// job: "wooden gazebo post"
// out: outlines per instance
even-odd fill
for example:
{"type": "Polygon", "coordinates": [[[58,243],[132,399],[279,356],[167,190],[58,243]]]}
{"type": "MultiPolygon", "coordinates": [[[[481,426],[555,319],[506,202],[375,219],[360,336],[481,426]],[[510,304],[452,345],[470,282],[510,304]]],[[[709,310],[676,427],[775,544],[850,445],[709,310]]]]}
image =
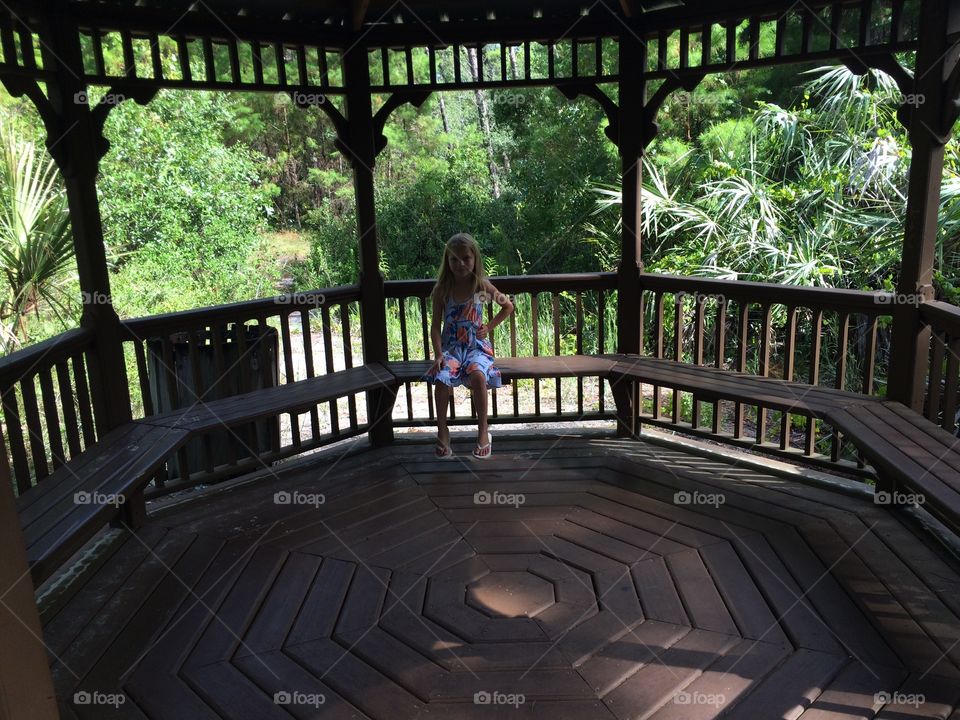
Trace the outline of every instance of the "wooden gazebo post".
{"type": "MultiPolygon", "coordinates": [[[[344,54],[344,74],[346,90],[347,136],[344,140],[345,149],[353,169],[353,178],[356,201],[360,267],[359,274],[361,325],[364,363],[384,362],[388,361],[384,278],[379,268],[379,258],[373,176],[376,154],[375,135],[371,101],[369,69],[366,47],[357,40],[344,54]]],[[[369,436],[372,445],[382,445],[393,441],[392,402],[395,396],[387,387],[367,393],[367,416],[371,425],[369,436]]]]}
{"type": "Polygon", "coordinates": [[[955,112],[948,84],[951,72],[955,69],[960,49],[948,45],[947,36],[960,30],[960,14],[955,3],[947,0],[924,0],[920,8],[919,36],[924,38],[917,51],[914,94],[924,99],[911,113],[909,134],[912,150],[900,278],[896,303],[893,309],[893,328],[888,393],[890,399],[898,401],[919,412],[923,411],[926,378],[931,330],[920,319],[919,302],[933,299],[932,279],[937,233],[938,214],[944,159],[944,146],[949,136],[955,112]]]}
{"type": "MultiPolygon", "coordinates": [[[[641,221],[642,159],[648,141],[644,107],[646,85],[644,75],[645,50],[640,38],[631,31],[619,36],[619,110],[617,120],[617,141],[621,162],[621,250],[617,276],[617,352],[641,354],[642,350],[640,326],[642,321],[640,274],[642,270],[641,251],[641,221]]],[[[639,427],[633,428],[633,419],[639,415],[633,404],[643,401],[638,396],[636,384],[629,387],[611,385],[616,400],[618,421],[616,430],[618,437],[631,437],[639,433],[639,427]]]]}
{"type": "Polygon", "coordinates": [[[645,147],[644,106],[645,81],[643,72],[644,48],[639,38],[632,33],[625,33],[619,37],[619,66],[621,70],[619,84],[619,114],[618,125],[622,183],[621,211],[622,215],[621,254],[617,279],[617,330],[618,334],[617,353],[639,353],[641,349],[639,317],[641,293],[639,274],[642,268],[640,227],[641,219],[642,159],[645,147]]]}
{"type": "Polygon", "coordinates": [[[102,139],[87,100],[87,86],[83,79],[83,59],[77,27],[61,14],[50,14],[49,34],[44,37],[46,61],[55,68],[55,80],[48,85],[48,96],[53,115],[44,117],[48,136],[47,144],[62,173],[66,190],[83,306],[80,325],[93,329],[93,352],[89,354],[91,391],[99,436],[131,419],[130,399],[122,346],[120,322],[112,301],[96,183],[102,139]]]}
{"type": "MultiPolygon", "coordinates": [[[[43,643],[40,619],[34,595],[34,588],[27,561],[23,535],[17,512],[12,483],[4,481],[0,490],[0,544],[3,548],[0,558],[0,636],[3,640],[0,644],[0,718],[7,720],[53,720],[59,717],[46,649],[43,643]]],[[[0,453],[0,477],[10,478],[10,471],[5,453],[0,453]]],[[[4,437],[0,432],[0,447],[4,437]]]]}

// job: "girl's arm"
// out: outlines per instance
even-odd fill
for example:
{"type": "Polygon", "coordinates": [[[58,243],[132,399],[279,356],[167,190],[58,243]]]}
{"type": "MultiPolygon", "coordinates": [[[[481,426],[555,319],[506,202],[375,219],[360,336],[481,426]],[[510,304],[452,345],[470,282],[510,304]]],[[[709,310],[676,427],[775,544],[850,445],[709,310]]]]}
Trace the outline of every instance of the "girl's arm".
{"type": "Polygon", "coordinates": [[[485,290],[494,301],[502,307],[486,326],[489,333],[491,331],[504,320],[514,311],[514,305],[509,296],[496,289],[489,280],[485,280],[485,290]]]}
{"type": "Polygon", "coordinates": [[[441,342],[443,306],[438,297],[434,297],[432,305],[432,314],[431,337],[435,360],[438,361],[442,356],[442,340],[441,342]]]}

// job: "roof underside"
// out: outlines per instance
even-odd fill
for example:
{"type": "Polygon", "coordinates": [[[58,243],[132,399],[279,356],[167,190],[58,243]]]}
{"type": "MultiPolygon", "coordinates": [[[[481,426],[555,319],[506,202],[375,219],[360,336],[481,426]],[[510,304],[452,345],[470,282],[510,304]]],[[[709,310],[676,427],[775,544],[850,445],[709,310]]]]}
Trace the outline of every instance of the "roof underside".
{"type": "MultiPolygon", "coordinates": [[[[502,27],[511,23],[541,24],[553,34],[580,23],[606,29],[612,34],[623,31],[625,26],[657,28],[697,23],[707,19],[739,18],[747,14],[774,16],[791,8],[796,3],[774,0],[743,0],[719,3],[708,0],[553,0],[501,0],[441,2],[433,0],[249,0],[61,0],[59,5],[76,18],[102,19],[110,16],[129,25],[165,20],[173,24],[214,17],[225,23],[253,20],[299,28],[316,27],[326,34],[340,32],[349,35],[363,31],[401,25],[446,26],[460,24],[475,27],[502,27]]],[[[832,3],[820,0],[808,3],[810,7],[826,6],[832,3]]]]}

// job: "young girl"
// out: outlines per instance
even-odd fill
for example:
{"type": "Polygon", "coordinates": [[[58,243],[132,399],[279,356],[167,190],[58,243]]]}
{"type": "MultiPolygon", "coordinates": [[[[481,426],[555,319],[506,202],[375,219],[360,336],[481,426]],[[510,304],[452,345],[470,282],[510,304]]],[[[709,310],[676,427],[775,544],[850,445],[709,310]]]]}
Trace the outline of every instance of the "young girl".
{"type": "Polygon", "coordinates": [[[458,233],[450,238],[446,243],[437,281],[432,292],[433,312],[431,335],[436,360],[423,378],[434,385],[438,417],[438,442],[435,454],[440,460],[453,458],[446,421],[451,388],[469,383],[478,414],[478,441],[472,455],[478,459],[488,459],[492,451],[492,441],[487,425],[487,389],[502,386],[500,371],[494,365],[493,349],[488,338],[494,327],[501,323],[514,309],[511,301],[494,287],[486,277],[478,245],[470,234],[458,233]],[[502,307],[488,325],[482,322],[483,304],[491,298],[502,307]]]}

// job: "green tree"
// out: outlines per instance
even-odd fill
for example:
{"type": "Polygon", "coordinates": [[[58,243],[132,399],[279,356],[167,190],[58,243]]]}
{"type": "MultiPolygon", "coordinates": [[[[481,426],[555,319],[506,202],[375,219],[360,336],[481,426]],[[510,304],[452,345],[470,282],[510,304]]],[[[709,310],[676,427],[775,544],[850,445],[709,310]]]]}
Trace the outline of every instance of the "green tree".
{"type": "Polygon", "coordinates": [[[0,171],[0,263],[6,282],[0,312],[2,327],[0,346],[5,354],[28,340],[26,322],[29,312],[39,316],[42,303],[46,302],[63,323],[67,316],[63,286],[72,264],[73,246],[65,198],[54,163],[37,150],[33,142],[23,140],[17,130],[7,122],[0,121],[0,149],[3,153],[0,171]]]}

